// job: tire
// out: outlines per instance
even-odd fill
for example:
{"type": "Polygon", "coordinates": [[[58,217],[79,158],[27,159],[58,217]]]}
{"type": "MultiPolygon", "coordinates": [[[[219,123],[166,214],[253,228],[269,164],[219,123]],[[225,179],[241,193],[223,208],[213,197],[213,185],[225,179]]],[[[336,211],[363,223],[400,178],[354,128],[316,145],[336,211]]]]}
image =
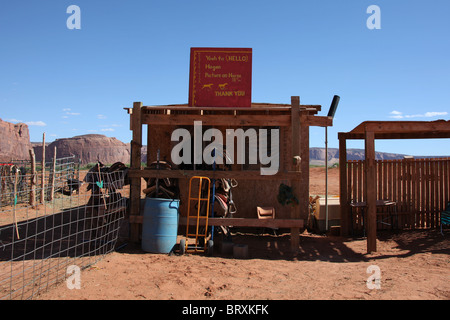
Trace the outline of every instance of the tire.
{"type": "Polygon", "coordinates": [[[213,254],[214,248],[214,244],[213,240],[208,240],[207,245],[207,252],[208,256],[212,256],[213,254]]]}
{"type": "Polygon", "coordinates": [[[186,250],[186,241],[185,239],[181,239],[180,242],[180,254],[183,255],[185,254],[186,250]]]}

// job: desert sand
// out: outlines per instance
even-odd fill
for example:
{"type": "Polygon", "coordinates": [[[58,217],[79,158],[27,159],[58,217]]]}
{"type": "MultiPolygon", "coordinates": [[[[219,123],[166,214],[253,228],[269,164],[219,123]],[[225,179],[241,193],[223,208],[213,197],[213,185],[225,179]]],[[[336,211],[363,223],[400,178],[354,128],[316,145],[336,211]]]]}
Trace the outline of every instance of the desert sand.
{"type": "MultiPolygon", "coordinates": [[[[302,232],[298,253],[290,252],[290,234],[258,234],[237,232],[233,234],[233,242],[237,244],[247,244],[249,249],[248,259],[235,259],[229,254],[222,254],[216,248],[212,257],[201,254],[155,254],[143,252],[139,245],[129,244],[119,251],[109,254],[100,262],[81,272],[81,289],[70,289],[63,283],[39,295],[36,299],[61,300],[142,300],[256,300],[340,300],[344,299],[361,300],[401,299],[424,300],[450,300],[450,231],[445,230],[444,235],[434,230],[384,231],[379,233],[376,253],[366,254],[366,238],[351,238],[302,232]],[[379,274],[368,272],[368,267],[374,265],[379,269],[379,274]],[[370,276],[378,278],[378,283],[370,279],[368,287],[367,281],[370,276]]],[[[324,168],[311,168],[311,194],[324,194],[324,168]]],[[[338,169],[331,169],[329,173],[330,184],[329,189],[330,194],[338,194],[338,169]]]]}

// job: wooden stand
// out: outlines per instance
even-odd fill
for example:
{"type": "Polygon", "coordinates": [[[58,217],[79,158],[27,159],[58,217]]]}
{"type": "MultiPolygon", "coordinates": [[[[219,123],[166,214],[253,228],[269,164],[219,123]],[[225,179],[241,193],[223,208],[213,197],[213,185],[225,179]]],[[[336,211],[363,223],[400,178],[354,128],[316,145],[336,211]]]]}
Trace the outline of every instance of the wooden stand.
{"type": "MultiPolygon", "coordinates": [[[[141,102],[135,102],[132,108],[125,108],[130,116],[130,128],[133,138],[131,142],[131,167],[129,173],[131,179],[130,202],[131,241],[139,242],[141,214],[139,207],[141,192],[141,178],[167,178],[188,179],[193,176],[205,176],[212,179],[225,178],[234,178],[240,180],[278,181],[282,180],[289,181],[300,203],[292,208],[290,220],[299,222],[290,224],[291,234],[291,249],[297,252],[299,244],[299,231],[309,214],[309,126],[316,126],[326,127],[332,125],[332,117],[315,116],[321,109],[320,105],[300,105],[300,100],[298,96],[292,96],[290,104],[261,104],[253,103],[251,108],[206,108],[190,107],[186,105],[143,106],[141,102]],[[149,142],[155,126],[159,130],[166,130],[169,138],[173,129],[180,126],[193,126],[194,121],[201,121],[203,126],[208,126],[233,128],[271,126],[280,128],[280,167],[278,173],[274,175],[261,175],[260,171],[239,171],[235,164],[232,171],[182,170],[147,170],[141,168],[142,125],[148,125],[148,137],[149,142]]],[[[238,224],[245,227],[247,220],[250,227],[255,224],[254,219],[243,219],[238,224]]],[[[169,145],[170,141],[158,141],[157,143],[169,145]]],[[[147,167],[150,163],[150,151],[148,151],[147,167]]],[[[284,219],[283,225],[289,223],[289,219],[284,219]]]]}
{"type": "MultiPolygon", "coordinates": [[[[377,252],[376,237],[377,239],[376,220],[377,186],[377,178],[375,162],[375,139],[409,139],[450,138],[450,121],[440,120],[435,121],[367,121],[362,123],[349,132],[338,134],[339,140],[340,183],[341,215],[341,235],[347,236],[352,222],[349,218],[349,211],[350,205],[348,196],[349,192],[348,188],[347,173],[346,140],[351,139],[360,139],[365,141],[365,154],[364,169],[365,181],[364,200],[367,204],[367,222],[366,226],[367,238],[367,253],[377,252]]],[[[416,196],[420,197],[422,195],[418,194],[416,196]]],[[[449,195],[445,195],[448,200],[449,195]]]]}

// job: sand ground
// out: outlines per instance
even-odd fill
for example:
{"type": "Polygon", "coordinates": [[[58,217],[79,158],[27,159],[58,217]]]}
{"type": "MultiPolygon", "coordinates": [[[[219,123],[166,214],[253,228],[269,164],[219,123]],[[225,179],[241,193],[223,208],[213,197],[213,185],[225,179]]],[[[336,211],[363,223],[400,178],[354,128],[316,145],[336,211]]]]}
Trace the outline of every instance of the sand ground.
{"type": "MultiPolygon", "coordinates": [[[[444,236],[437,230],[417,230],[400,232],[384,231],[379,234],[376,253],[366,254],[366,238],[343,238],[337,236],[301,233],[299,250],[294,254],[290,249],[290,236],[286,234],[254,234],[238,232],[233,234],[233,242],[237,244],[247,244],[249,249],[248,259],[235,259],[229,254],[222,254],[219,246],[212,257],[201,254],[172,255],[144,253],[139,246],[129,244],[121,250],[107,255],[103,260],[82,272],[80,289],[68,289],[65,282],[37,297],[39,299],[136,300],[141,299],[182,300],[257,300],[261,299],[280,300],[305,300],[318,299],[323,300],[348,299],[378,300],[383,299],[450,300],[450,231],[446,231],[444,236]],[[369,266],[374,266],[380,273],[368,272],[369,266]],[[379,282],[371,280],[367,283],[369,277],[378,278],[379,282]],[[370,287],[377,284],[379,289],[370,287]]],[[[311,179],[311,194],[324,194],[324,168],[312,168],[311,179]]],[[[330,194],[338,194],[338,169],[332,169],[329,173],[330,184],[329,189],[330,194]]]]}

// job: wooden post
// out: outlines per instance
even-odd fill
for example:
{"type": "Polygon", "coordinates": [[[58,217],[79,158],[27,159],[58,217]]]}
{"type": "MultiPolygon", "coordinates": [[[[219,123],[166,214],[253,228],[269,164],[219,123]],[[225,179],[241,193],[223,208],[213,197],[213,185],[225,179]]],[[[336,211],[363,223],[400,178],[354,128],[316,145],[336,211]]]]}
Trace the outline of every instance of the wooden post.
{"type": "Polygon", "coordinates": [[[367,211],[366,225],[367,239],[367,253],[375,252],[377,251],[376,240],[377,236],[376,231],[376,197],[377,193],[376,191],[377,185],[376,174],[375,153],[374,132],[365,132],[365,162],[364,166],[365,176],[365,196],[367,207],[366,211],[367,211]]]}
{"type": "MultiPolygon", "coordinates": [[[[291,96],[291,120],[292,140],[291,138],[292,146],[292,154],[291,165],[292,171],[300,171],[301,165],[300,142],[300,98],[297,96],[291,96]]],[[[291,180],[291,186],[295,195],[296,195],[299,200],[299,204],[295,204],[291,209],[291,219],[300,219],[301,215],[301,210],[302,202],[300,198],[301,187],[299,180],[291,180]]],[[[299,244],[299,228],[291,228],[291,249],[294,253],[298,250],[299,244]]]]}
{"type": "Polygon", "coordinates": [[[50,181],[51,187],[49,198],[49,201],[52,201],[54,198],[54,190],[55,182],[56,164],[56,160],[57,148],[55,145],[54,149],[54,153],[52,165],[52,169],[50,181]]]}
{"type": "Polygon", "coordinates": [[[14,173],[14,186],[13,193],[14,200],[13,213],[13,221],[15,225],[15,229],[17,237],[17,239],[20,239],[20,235],[19,234],[17,218],[16,213],[17,196],[17,192],[18,176],[19,171],[16,167],[16,169],[14,173]]]}
{"type": "Polygon", "coordinates": [[[41,183],[40,203],[43,204],[45,200],[45,148],[45,131],[43,134],[42,152],[42,156],[41,183]]]}
{"type": "MultiPolygon", "coordinates": [[[[131,151],[131,169],[141,169],[141,158],[142,136],[141,110],[142,106],[142,102],[134,102],[131,117],[131,128],[132,132],[131,151]]],[[[139,216],[140,214],[141,179],[141,177],[132,177],[130,183],[130,216],[139,216]]],[[[130,236],[132,242],[139,242],[140,225],[136,223],[131,223],[130,230],[131,234],[130,236]]]]}
{"type": "Polygon", "coordinates": [[[33,149],[30,149],[29,151],[31,163],[31,170],[30,187],[31,185],[30,192],[30,198],[29,203],[32,208],[35,208],[36,206],[36,167],[35,154],[33,149]]]}
{"type": "Polygon", "coordinates": [[[348,188],[347,183],[348,183],[347,178],[347,161],[346,142],[346,138],[339,134],[339,160],[340,188],[340,208],[341,230],[341,236],[348,236],[349,228],[349,205],[347,202],[348,196],[347,192],[348,188]]]}
{"type": "Polygon", "coordinates": [[[310,160],[309,151],[309,124],[306,115],[307,111],[303,111],[300,116],[300,156],[302,161],[300,170],[302,174],[302,178],[299,182],[299,192],[300,218],[307,220],[310,213],[309,206],[309,164],[310,160]]]}

